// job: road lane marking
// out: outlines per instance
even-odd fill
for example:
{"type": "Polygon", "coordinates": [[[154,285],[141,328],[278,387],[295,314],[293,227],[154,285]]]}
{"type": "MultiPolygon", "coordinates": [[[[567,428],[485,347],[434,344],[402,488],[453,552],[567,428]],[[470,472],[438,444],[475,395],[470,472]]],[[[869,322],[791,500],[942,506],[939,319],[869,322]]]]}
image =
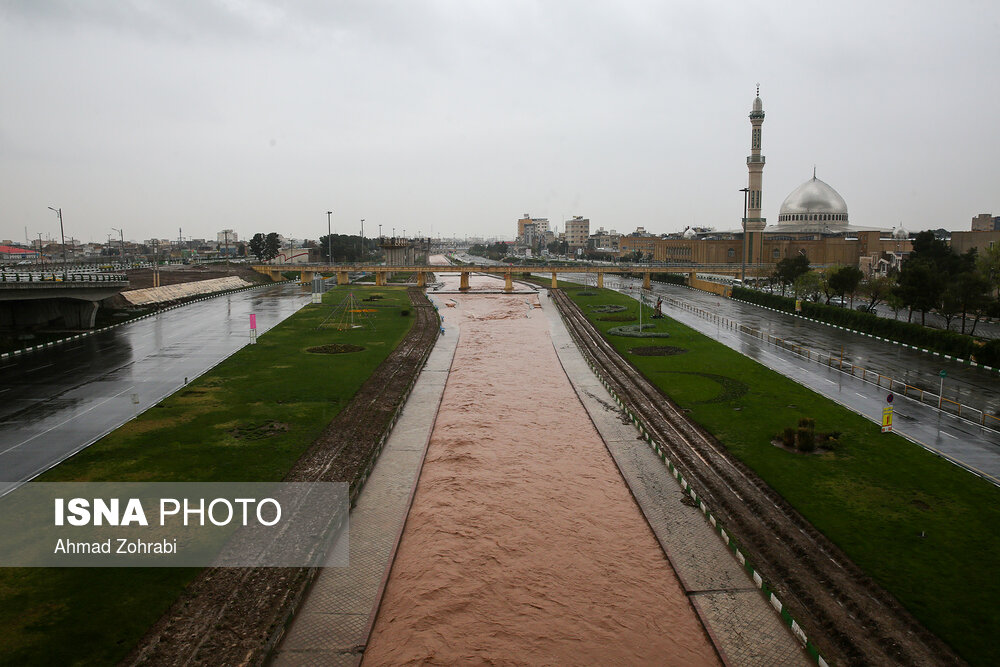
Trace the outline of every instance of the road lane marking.
{"type": "Polygon", "coordinates": [[[60,427],[86,413],[121,395],[134,389],[134,385],[94,405],[79,413],[74,415],[63,421],[31,437],[0,452],[0,456],[27,443],[55,429],[60,427]]]}
{"type": "Polygon", "coordinates": [[[958,437],[946,432],[940,431],[938,432],[942,435],[944,435],[953,439],[958,439],[958,437]]]}
{"type": "Polygon", "coordinates": [[[44,368],[50,367],[54,365],[53,363],[49,363],[51,364],[46,364],[35,368],[28,371],[26,372],[32,372],[43,369],[44,368]]]}
{"type": "Polygon", "coordinates": [[[821,378],[825,381],[831,384],[835,384],[837,383],[831,380],[826,378],[821,378]]]}

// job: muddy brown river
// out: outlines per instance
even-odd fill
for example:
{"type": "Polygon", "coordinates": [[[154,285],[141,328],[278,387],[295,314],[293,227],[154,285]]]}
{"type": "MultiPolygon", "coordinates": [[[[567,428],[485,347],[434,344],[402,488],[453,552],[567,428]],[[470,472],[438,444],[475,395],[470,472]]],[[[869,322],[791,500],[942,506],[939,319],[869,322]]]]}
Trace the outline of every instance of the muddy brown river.
{"type": "Polygon", "coordinates": [[[537,304],[537,295],[462,295],[437,296],[438,301],[453,300],[455,307],[442,307],[448,336],[460,331],[460,338],[412,506],[364,660],[364,665],[433,664],[606,664],[716,665],[720,662],[675,575],[565,375],[552,346],[546,315],[526,302],[537,304]]]}

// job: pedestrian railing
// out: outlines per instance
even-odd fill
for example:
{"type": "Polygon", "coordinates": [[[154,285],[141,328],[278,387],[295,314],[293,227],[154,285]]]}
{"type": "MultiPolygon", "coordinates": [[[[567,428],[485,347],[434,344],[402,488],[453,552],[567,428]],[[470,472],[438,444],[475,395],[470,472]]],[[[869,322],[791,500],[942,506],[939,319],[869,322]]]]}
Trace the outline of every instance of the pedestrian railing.
{"type": "Polygon", "coordinates": [[[988,413],[981,409],[952,400],[875,371],[843,361],[842,356],[828,353],[819,353],[804,347],[794,342],[777,337],[721,315],[703,309],[678,299],[663,295],[664,301],[675,307],[688,311],[702,318],[732,330],[752,336],[811,361],[817,362],[866,382],[886,389],[965,420],[996,430],[1000,430],[1000,417],[988,413]]]}
{"type": "Polygon", "coordinates": [[[0,282],[5,283],[36,282],[127,282],[128,278],[126,274],[90,273],[72,273],[12,272],[0,271],[0,282]]]}

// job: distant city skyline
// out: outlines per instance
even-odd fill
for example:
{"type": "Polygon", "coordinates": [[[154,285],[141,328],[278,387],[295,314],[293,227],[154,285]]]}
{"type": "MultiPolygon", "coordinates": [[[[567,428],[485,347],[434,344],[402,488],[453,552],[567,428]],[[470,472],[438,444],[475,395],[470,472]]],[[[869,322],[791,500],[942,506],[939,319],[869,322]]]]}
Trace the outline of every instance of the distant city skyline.
{"type": "Polygon", "coordinates": [[[756,4],[545,2],[233,3],[7,2],[0,12],[0,95],[0,239],[59,238],[58,218],[48,207],[62,208],[67,238],[103,243],[114,226],[132,240],[186,236],[213,240],[218,230],[233,229],[242,240],[262,231],[315,240],[326,233],[329,209],[336,234],[368,233],[446,236],[513,237],[517,219],[527,211],[561,229],[576,214],[590,219],[592,228],[673,233],[689,226],[736,230],[742,216],[750,129],[747,118],[758,82],[766,111],[762,214],[773,226],[783,197],[816,173],[846,199],[853,224],[868,227],[967,230],[978,213],[1000,214],[995,162],[1000,146],[994,118],[1000,95],[994,64],[1000,60],[1000,7],[990,3],[933,6],[925,3],[756,4]]]}

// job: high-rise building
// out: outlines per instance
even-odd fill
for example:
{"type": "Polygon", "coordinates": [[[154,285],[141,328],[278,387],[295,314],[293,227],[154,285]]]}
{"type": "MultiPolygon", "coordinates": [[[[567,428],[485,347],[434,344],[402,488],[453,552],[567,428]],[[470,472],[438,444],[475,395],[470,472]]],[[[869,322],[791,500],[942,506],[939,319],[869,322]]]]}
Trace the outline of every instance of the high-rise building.
{"type": "Polygon", "coordinates": [[[534,231],[536,235],[544,236],[549,230],[549,222],[547,218],[532,218],[527,212],[518,220],[517,233],[517,241],[525,243],[525,225],[534,225],[534,231]]]}
{"type": "Polygon", "coordinates": [[[565,222],[565,238],[571,251],[580,248],[586,248],[589,236],[589,220],[580,216],[574,216],[572,219],[565,222]]]}
{"type": "Polygon", "coordinates": [[[761,128],[765,115],[763,111],[758,84],[756,97],[749,117],[752,126],[751,143],[751,155],[747,156],[748,176],[748,186],[746,194],[746,214],[742,221],[743,229],[743,253],[744,265],[761,261],[763,233],[767,221],[761,216],[762,200],[762,173],[766,158],[761,153],[761,128]]]}

